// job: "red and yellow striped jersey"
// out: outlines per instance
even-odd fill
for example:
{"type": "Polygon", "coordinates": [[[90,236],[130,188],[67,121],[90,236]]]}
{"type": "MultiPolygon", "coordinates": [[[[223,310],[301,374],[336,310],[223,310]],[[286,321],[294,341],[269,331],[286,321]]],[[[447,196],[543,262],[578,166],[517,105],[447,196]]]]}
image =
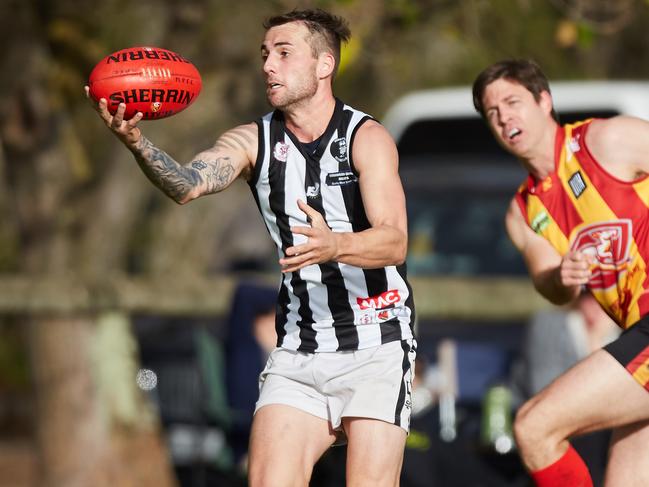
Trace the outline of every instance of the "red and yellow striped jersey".
{"type": "Polygon", "coordinates": [[[541,182],[530,176],[519,188],[516,199],[530,227],[538,234],[546,238],[561,255],[572,249],[591,256],[593,260],[591,278],[587,287],[610,316],[623,328],[628,328],[649,312],[649,282],[646,263],[649,258],[649,177],[630,182],[624,182],[607,173],[594,158],[585,143],[585,136],[592,119],[558,128],[555,140],[555,171],[541,182]]]}

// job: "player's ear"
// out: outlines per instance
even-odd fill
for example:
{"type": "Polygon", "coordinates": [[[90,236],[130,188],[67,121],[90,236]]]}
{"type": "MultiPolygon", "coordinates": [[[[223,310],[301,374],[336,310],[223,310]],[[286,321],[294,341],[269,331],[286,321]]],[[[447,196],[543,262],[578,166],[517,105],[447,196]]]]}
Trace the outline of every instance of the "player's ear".
{"type": "Polygon", "coordinates": [[[318,60],[318,78],[323,79],[332,76],[335,68],[335,59],[333,55],[328,51],[324,51],[319,55],[318,60]]]}
{"type": "Polygon", "coordinates": [[[542,91],[540,94],[540,98],[539,103],[545,112],[550,113],[552,112],[553,108],[553,101],[551,96],[549,92],[547,91],[542,91]]]}

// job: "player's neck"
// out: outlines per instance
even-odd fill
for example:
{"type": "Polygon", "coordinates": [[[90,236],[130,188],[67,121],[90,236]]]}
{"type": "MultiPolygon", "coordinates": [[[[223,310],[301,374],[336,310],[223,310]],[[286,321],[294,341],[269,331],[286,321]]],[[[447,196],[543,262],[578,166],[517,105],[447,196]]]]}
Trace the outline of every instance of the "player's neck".
{"type": "Polygon", "coordinates": [[[522,163],[537,180],[543,180],[555,171],[555,141],[558,124],[549,124],[536,145],[532,149],[526,157],[521,159],[522,163]]]}
{"type": "Polygon", "coordinates": [[[330,121],[334,111],[336,101],[331,91],[319,90],[316,94],[305,103],[283,110],[284,115],[287,128],[302,142],[311,142],[321,136],[326,129],[330,121]]]}

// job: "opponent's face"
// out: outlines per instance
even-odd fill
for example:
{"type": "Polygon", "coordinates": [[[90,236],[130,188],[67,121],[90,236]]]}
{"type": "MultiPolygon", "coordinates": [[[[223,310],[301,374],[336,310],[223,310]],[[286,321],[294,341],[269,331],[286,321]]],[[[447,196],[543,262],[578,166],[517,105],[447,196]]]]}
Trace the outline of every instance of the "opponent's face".
{"type": "Polygon", "coordinates": [[[483,95],[483,104],[485,116],[489,126],[499,143],[507,150],[517,157],[529,157],[537,146],[542,140],[543,135],[548,128],[548,124],[554,124],[552,116],[552,101],[548,92],[541,93],[540,100],[536,101],[532,93],[519,83],[501,78],[490,83],[486,88],[483,95]]]}
{"type": "Polygon", "coordinates": [[[316,93],[318,86],[318,59],[314,57],[312,49],[308,42],[310,33],[305,25],[300,22],[291,22],[279,26],[273,27],[267,31],[261,47],[261,54],[266,85],[266,94],[269,104],[275,108],[284,109],[298,104],[310,98],[316,93]]]}

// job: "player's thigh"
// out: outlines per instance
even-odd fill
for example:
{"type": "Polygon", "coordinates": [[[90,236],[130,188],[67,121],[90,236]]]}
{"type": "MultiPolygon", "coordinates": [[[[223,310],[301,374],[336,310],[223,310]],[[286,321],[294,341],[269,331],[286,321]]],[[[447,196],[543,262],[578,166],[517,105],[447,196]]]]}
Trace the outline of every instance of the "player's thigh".
{"type": "Polygon", "coordinates": [[[613,432],[605,480],[604,487],[645,487],[649,485],[649,442],[649,421],[645,421],[618,428],[613,432]]]}
{"type": "Polygon", "coordinates": [[[336,437],[328,421],[293,407],[281,404],[270,404],[263,407],[256,412],[253,420],[250,438],[249,475],[250,485],[254,487],[267,486],[287,487],[308,485],[314,464],[333,443],[336,437]]]}
{"type": "Polygon", "coordinates": [[[347,487],[393,487],[398,485],[401,469],[406,438],[406,431],[402,428],[390,423],[374,419],[347,417],[342,420],[348,440],[347,463],[347,487]]]}
{"type": "Polygon", "coordinates": [[[541,431],[543,436],[561,439],[588,432],[608,428],[614,428],[631,423],[649,419],[649,392],[640,385],[613,356],[603,350],[599,350],[580,362],[563,374],[522,407],[517,417],[517,428],[522,429],[529,428],[541,431]]]}

